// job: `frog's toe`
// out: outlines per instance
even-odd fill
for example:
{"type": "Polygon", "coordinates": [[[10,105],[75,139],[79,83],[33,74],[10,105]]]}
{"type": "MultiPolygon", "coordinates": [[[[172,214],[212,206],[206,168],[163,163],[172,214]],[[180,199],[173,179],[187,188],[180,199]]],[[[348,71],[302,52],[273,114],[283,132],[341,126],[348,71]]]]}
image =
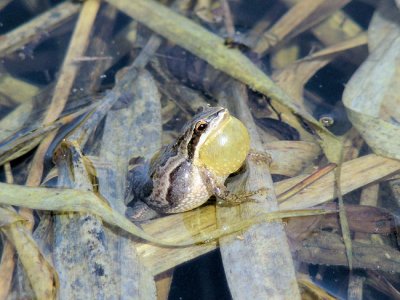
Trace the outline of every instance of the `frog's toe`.
{"type": "Polygon", "coordinates": [[[218,198],[217,203],[217,205],[222,206],[234,206],[242,203],[249,202],[262,202],[266,195],[268,190],[265,188],[261,188],[261,189],[254,191],[247,191],[236,193],[230,193],[227,197],[223,198],[218,198]]]}

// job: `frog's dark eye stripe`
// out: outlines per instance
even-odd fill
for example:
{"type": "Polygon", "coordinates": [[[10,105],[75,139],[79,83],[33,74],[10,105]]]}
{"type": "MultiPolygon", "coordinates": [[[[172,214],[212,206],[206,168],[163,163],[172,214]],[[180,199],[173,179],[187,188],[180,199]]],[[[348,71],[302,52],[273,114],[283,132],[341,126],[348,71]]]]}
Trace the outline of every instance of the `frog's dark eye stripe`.
{"type": "Polygon", "coordinates": [[[202,131],[199,131],[195,130],[190,141],[189,142],[187,147],[188,157],[189,159],[193,159],[194,154],[195,150],[200,138],[201,134],[202,131]]]}
{"type": "Polygon", "coordinates": [[[204,120],[200,120],[195,124],[193,134],[189,142],[187,148],[189,160],[193,158],[196,147],[202,134],[206,129],[209,123],[204,120]]]}
{"type": "Polygon", "coordinates": [[[205,130],[207,128],[208,124],[209,123],[203,120],[200,120],[200,121],[196,123],[195,128],[195,129],[197,132],[201,132],[205,130]]]}

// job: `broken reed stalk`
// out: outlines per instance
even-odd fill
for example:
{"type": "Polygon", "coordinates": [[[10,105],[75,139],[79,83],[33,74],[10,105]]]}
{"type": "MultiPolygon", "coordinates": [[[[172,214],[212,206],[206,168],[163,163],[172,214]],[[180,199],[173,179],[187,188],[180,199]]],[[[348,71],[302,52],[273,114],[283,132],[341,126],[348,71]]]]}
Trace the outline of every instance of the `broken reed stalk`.
{"type": "Polygon", "coordinates": [[[0,269],[0,300],[4,300],[7,299],[9,292],[11,288],[11,283],[13,275],[15,264],[14,258],[15,254],[15,249],[8,240],[4,242],[1,260],[0,269]]]}
{"type": "MultiPolygon", "coordinates": [[[[12,278],[15,265],[14,260],[15,251],[17,252],[36,297],[39,299],[53,299],[56,293],[55,287],[57,286],[57,275],[55,271],[42,254],[40,249],[33,240],[32,236],[23,223],[19,222],[16,222],[0,228],[6,237],[7,243],[11,243],[13,247],[8,253],[8,255],[13,255],[7,258],[13,262],[8,262],[2,259],[2,263],[6,264],[11,268],[0,274],[6,278],[11,277],[12,278]]],[[[14,181],[11,168],[9,163],[5,163],[6,182],[12,184],[14,181]]],[[[1,206],[0,209],[8,211],[18,216],[15,210],[10,206],[1,206]]],[[[10,287],[5,287],[5,290],[10,290],[10,287]]]]}
{"type": "MultiPolygon", "coordinates": [[[[69,46],[55,90],[50,106],[43,122],[44,124],[52,122],[58,118],[64,108],[79,66],[74,63],[74,59],[83,55],[88,43],[91,30],[100,5],[99,1],[95,0],[89,0],[83,4],[82,10],[69,46]]],[[[33,227],[34,221],[31,209],[21,208],[19,214],[30,221],[25,224],[28,230],[26,232],[24,226],[20,223],[8,227],[5,232],[10,241],[14,243],[22,263],[26,271],[37,298],[41,299],[48,298],[53,298],[54,294],[55,280],[54,274],[51,266],[44,261],[38,249],[27,234],[33,227]],[[28,259],[27,252],[34,253],[33,257],[28,259]],[[42,269],[42,273],[37,271],[42,269]],[[39,274],[41,278],[36,278],[39,274]],[[25,251],[28,247],[29,251],[25,251]]],[[[43,171],[44,156],[56,133],[54,132],[46,137],[39,146],[33,159],[26,184],[29,186],[39,186],[43,171]]]]}
{"type": "MultiPolygon", "coordinates": [[[[73,83],[80,66],[74,62],[75,58],[83,56],[89,42],[89,38],[95,18],[99,9],[100,3],[98,0],[88,0],[83,4],[82,9],[73,34],[70,43],[54,92],[52,99],[43,123],[49,123],[58,118],[65,106],[73,83]]],[[[43,168],[44,156],[56,133],[55,131],[44,139],[39,146],[32,161],[27,180],[25,185],[32,186],[39,186],[43,172],[43,168]]],[[[20,214],[29,220],[30,226],[33,226],[32,210],[27,209],[21,209],[20,214]]]]}
{"type": "MultiPolygon", "coordinates": [[[[363,30],[360,25],[359,25],[345,14],[341,9],[329,15],[326,19],[325,19],[320,22],[314,26],[310,28],[311,31],[316,38],[320,40],[323,44],[327,46],[342,42],[342,41],[353,37],[363,32],[363,30]]],[[[302,0],[281,0],[282,2],[291,7],[292,7],[302,0]]],[[[340,0],[335,0],[338,4],[340,0]]],[[[328,3],[330,1],[324,1],[328,3]]]]}
{"type": "Polygon", "coordinates": [[[253,50],[263,56],[268,50],[276,45],[280,42],[297,27],[308,17],[318,9],[321,4],[325,0],[305,0],[297,3],[283,16],[267,31],[263,34],[256,45],[253,50]]]}
{"type": "MultiPolygon", "coordinates": [[[[9,240],[4,240],[3,249],[1,258],[0,269],[0,300],[4,300],[7,299],[9,292],[11,288],[11,284],[15,266],[15,262],[14,258],[15,254],[15,249],[9,240]]],[[[6,183],[13,183],[13,180],[10,163],[6,163],[4,166],[4,170],[6,175],[6,183]]]]}

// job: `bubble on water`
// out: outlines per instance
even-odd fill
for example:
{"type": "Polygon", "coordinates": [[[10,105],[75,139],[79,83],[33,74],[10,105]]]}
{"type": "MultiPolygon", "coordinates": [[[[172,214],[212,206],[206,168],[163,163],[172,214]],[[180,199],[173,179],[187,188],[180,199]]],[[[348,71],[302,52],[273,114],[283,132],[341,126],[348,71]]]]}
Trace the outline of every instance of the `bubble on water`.
{"type": "Polygon", "coordinates": [[[328,127],[332,126],[335,122],[334,118],[332,116],[326,115],[322,115],[321,117],[320,115],[319,121],[324,127],[328,127]]]}

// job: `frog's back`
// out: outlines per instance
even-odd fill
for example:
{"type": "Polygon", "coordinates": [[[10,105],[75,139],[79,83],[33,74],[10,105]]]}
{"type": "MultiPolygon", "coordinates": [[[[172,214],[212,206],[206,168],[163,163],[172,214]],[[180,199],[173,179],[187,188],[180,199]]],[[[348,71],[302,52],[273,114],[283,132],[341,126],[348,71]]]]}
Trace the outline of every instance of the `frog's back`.
{"type": "Polygon", "coordinates": [[[175,165],[174,168],[167,169],[162,166],[158,166],[154,171],[152,175],[153,183],[153,190],[151,194],[145,201],[149,206],[161,213],[177,213],[187,211],[197,207],[206,202],[213,193],[207,187],[207,182],[202,170],[194,166],[189,161],[184,160],[177,162],[170,162],[166,165],[175,165]]]}

